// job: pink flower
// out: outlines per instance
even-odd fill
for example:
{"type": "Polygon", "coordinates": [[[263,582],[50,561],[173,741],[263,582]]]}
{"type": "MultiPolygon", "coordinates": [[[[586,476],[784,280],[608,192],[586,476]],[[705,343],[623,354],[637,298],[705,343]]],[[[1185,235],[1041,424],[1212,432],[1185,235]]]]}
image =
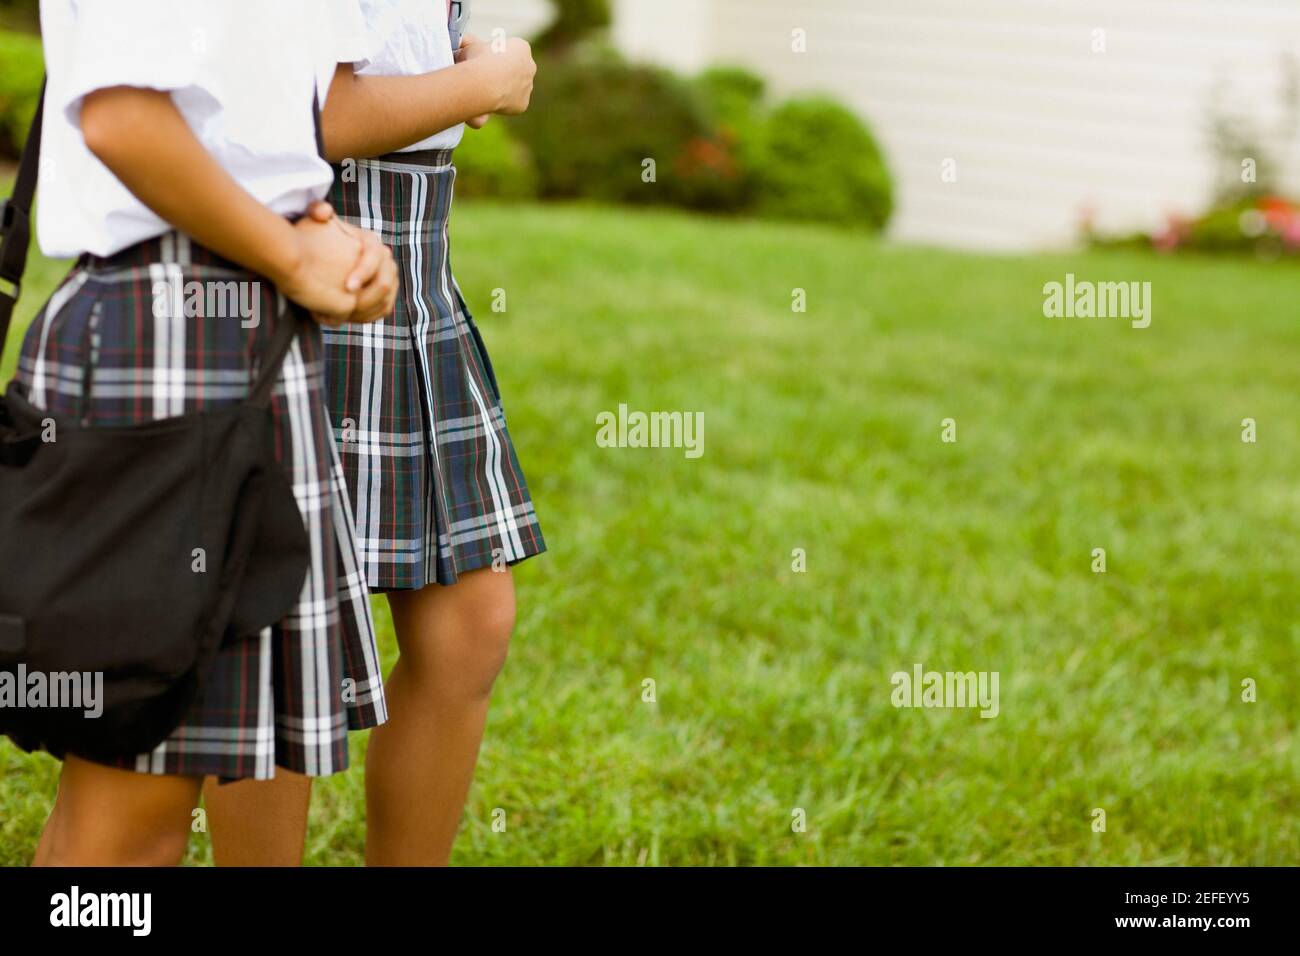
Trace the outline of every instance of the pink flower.
{"type": "Polygon", "coordinates": [[[1300,222],[1300,208],[1285,198],[1277,196],[1266,196],[1259,200],[1258,207],[1272,230],[1280,234],[1286,234],[1296,223],[1300,222]]]}
{"type": "Polygon", "coordinates": [[[1189,231],[1189,220],[1175,213],[1168,213],[1164,230],[1156,233],[1152,236],[1152,244],[1158,251],[1171,251],[1179,247],[1186,238],[1189,231]]]}
{"type": "Polygon", "coordinates": [[[1288,249],[1300,249],[1300,217],[1293,217],[1281,232],[1281,237],[1284,244],[1288,249]]]}

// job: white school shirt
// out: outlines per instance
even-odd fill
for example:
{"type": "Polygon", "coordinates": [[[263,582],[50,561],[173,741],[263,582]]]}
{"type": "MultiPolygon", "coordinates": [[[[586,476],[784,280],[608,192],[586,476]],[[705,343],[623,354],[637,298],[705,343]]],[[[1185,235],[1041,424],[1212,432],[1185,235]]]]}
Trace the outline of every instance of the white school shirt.
{"type": "Polygon", "coordinates": [[[259,201],[281,215],[302,214],[311,200],[324,197],[332,178],[330,167],[318,156],[312,108],[313,89],[323,103],[337,63],[365,60],[365,28],[355,0],[41,0],[41,24],[48,76],[41,156],[37,229],[41,250],[51,257],[72,257],[86,251],[103,257],[171,230],[171,226],[140,202],[86,147],[80,131],[81,102],[87,93],[116,85],[168,90],[192,131],[218,163],[259,201]]]}
{"type": "MultiPolygon", "coordinates": [[[[370,53],[367,62],[353,66],[358,74],[397,76],[426,74],[453,65],[454,59],[448,26],[448,0],[359,0],[366,26],[370,53]]],[[[463,138],[464,124],[458,124],[400,150],[404,152],[433,149],[454,149],[463,138]]]]}

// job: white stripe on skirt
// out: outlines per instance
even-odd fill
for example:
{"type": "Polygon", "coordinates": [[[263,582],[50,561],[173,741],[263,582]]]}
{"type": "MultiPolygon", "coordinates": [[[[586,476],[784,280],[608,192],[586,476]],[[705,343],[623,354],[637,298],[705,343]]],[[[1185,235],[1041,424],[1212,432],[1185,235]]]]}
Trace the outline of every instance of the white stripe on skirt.
{"type": "Polygon", "coordinates": [[[45,356],[50,329],[62,310],[77,294],[89,276],[87,272],[78,272],[74,278],[56,291],[51,297],[43,312],[43,319],[36,362],[31,381],[29,399],[36,407],[45,407],[49,404],[46,394],[46,371],[47,363],[45,356]]]}
{"type": "MultiPolygon", "coordinates": [[[[423,171],[410,172],[412,182],[410,243],[410,296],[415,305],[416,315],[413,322],[414,360],[421,374],[425,391],[425,405],[431,405],[435,394],[428,357],[424,349],[434,317],[430,315],[425,301],[423,280],[424,252],[420,240],[423,233],[424,213],[428,200],[429,178],[423,171]]],[[[430,519],[426,522],[423,544],[425,566],[436,564],[438,550],[436,521],[430,519]]],[[[429,423],[428,446],[432,453],[434,474],[441,473],[436,419],[430,414],[429,423]]],[[[431,498],[426,504],[430,516],[436,515],[438,510],[437,502],[432,497],[436,492],[436,483],[429,482],[431,498]]]]}
{"type": "MultiPolygon", "coordinates": [[[[362,348],[362,399],[354,436],[359,460],[365,464],[380,454],[376,436],[382,412],[384,331],[381,322],[360,325],[362,348]]],[[[365,527],[358,527],[357,531],[369,540],[379,536],[379,508],[370,503],[382,501],[381,473],[379,468],[364,467],[359,471],[358,512],[365,522],[365,527]]],[[[381,206],[379,191],[381,183],[379,177],[371,177],[365,162],[358,164],[357,188],[363,227],[382,234],[382,222],[378,219],[381,206]],[[372,183],[375,194],[372,201],[370,194],[372,183]]],[[[371,565],[366,573],[377,575],[379,565],[372,549],[365,550],[371,555],[371,565]]]]}

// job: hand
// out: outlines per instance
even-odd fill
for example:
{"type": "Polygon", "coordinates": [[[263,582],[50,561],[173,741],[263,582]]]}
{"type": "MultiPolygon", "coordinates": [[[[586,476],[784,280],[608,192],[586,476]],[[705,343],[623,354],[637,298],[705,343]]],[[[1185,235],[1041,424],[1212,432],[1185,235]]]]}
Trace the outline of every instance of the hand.
{"type": "Polygon", "coordinates": [[[462,36],[460,45],[454,53],[454,60],[458,63],[488,55],[492,52],[490,42],[474,34],[467,33],[462,36]]]}
{"type": "Polygon", "coordinates": [[[332,224],[360,242],[360,254],[344,282],[345,291],[356,295],[356,306],[345,322],[364,323],[380,319],[392,312],[398,288],[398,276],[396,264],[391,251],[374,232],[362,229],[337,218],[332,205],[318,200],[308,208],[308,218],[322,224],[332,224]]]}
{"type": "Polygon", "coordinates": [[[493,43],[468,34],[463,39],[456,59],[466,62],[477,62],[484,73],[486,82],[495,94],[497,105],[494,111],[507,115],[518,115],[528,110],[537,68],[528,43],[520,38],[509,38],[499,50],[493,48],[493,43]]]}
{"type": "MultiPolygon", "coordinates": [[[[486,53],[490,53],[490,45],[473,34],[467,34],[462,37],[460,46],[455,53],[455,62],[462,62],[466,60],[480,57],[486,53]]],[[[491,114],[482,114],[466,121],[466,125],[475,130],[482,129],[487,123],[491,114]]]]}
{"type": "Polygon", "coordinates": [[[329,325],[341,324],[349,319],[357,307],[357,293],[346,290],[345,281],[361,255],[362,247],[360,240],[340,229],[336,221],[323,221],[313,216],[305,216],[292,225],[294,244],[294,264],[286,274],[271,276],[280,290],[290,299],[307,309],[318,322],[329,325]]]}

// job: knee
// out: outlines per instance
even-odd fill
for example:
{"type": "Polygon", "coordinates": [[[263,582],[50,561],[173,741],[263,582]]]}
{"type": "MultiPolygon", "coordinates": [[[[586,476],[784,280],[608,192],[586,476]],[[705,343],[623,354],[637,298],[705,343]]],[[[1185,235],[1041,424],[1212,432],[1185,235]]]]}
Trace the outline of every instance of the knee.
{"type": "Polygon", "coordinates": [[[397,629],[403,679],[417,682],[431,693],[450,694],[469,699],[487,698],[504,664],[516,618],[515,597],[511,575],[482,568],[463,575],[458,583],[445,587],[437,586],[390,600],[397,629]]]}
{"type": "Polygon", "coordinates": [[[483,696],[489,694],[505,663],[516,619],[515,603],[512,594],[508,600],[498,599],[485,606],[477,607],[465,632],[463,664],[465,680],[472,691],[483,696]]]}
{"type": "Polygon", "coordinates": [[[184,831],[160,831],[148,833],[104,835],[80,832],[73,821],[64,821],[64,825],[55,830],[41,865],[56,867],[174,867],[181,863],[188,845],[188,833],[184,831]]]}

